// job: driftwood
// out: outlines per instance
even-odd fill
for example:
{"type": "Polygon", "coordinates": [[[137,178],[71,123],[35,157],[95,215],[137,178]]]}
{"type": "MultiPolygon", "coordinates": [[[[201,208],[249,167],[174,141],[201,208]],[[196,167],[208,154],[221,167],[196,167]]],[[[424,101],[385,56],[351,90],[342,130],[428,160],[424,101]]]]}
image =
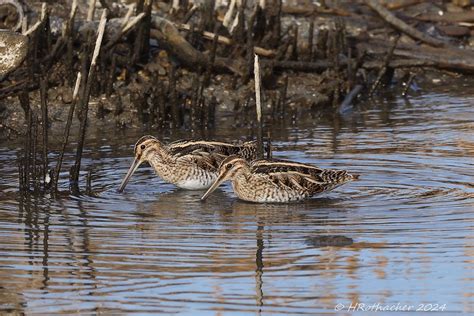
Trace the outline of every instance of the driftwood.
{"type": "Polygon", "coordinates": [[[365,3],[375,11],[388,23],[398,30],[408,35],[413,38],[417,39],[423,42],[436,47],[440,47],[447,46],[447,43],[423,33],[410,26],[400,19],[398,18],[376,0],[365,0],[365,3]]]}
{"type": "MultiPolygon", "coordinates": [[[[184,64],[192,68],[196,68],[198,66],[205,68],[209,66],[209,59],[207,55],[194,48],[179,32],[173,23],[166,19],[154,15],[151,20],[151,24],[152,28],[150,32],[151,37],[155,38],[168,48],[171,52],[174,55],[184,64]]],[[[230,60],[229,58],[216,57],[213,66],[217,69],[225,69],[239,75],[243,75],[244,62],[237,59],[230,60]]]]}
{"type": "Polygon", "coordinates": [[[282,5],[282,13],[286,14],[295,15],[311,15],[319,13],[320,14],[330,14],[340,16],[351,16],[351,13],[345,10],[338,8],[323,8],[314,4],[304,5],[288,5],[284,4],[286,5],[282,5]]]}
{"type": "MultiPolygon", "coordinates": [[[[267,57],[271,57],[275,56],[275,51],[256,46],[255,48],[254,46],[254,52],[259,55],[262,56],[267,57]]],[[[231,39],[227,37],[221,35],[217,35],[217,39],[218,43],[219,43],[231,46],[235,44],[235,42],[231,39]]],[[[216,34],[207,31],[203,31],[202,34],[203,37],[208,40],[213,40],[216,35],[216,34]]],[[[191,26],[187,24],[181,24],[176,26],[181,30],[191,31],[191,26]]]]}
{"type": "MultiPolygon", "coordinates": [[[[297,61],[281,61],[269,59],[263,59],[260,63],[266,67],[270,67],[279,70],[291,70],[303,72],[321,72],[334,67],[334,62],[330,60],[319,60],[315,62],[297,61]]],[[[433,67],[437,65],[436,61],[412,59],[397,59],[395,60],[390,60],[386,66],[392,68],[428,67],[433,67]]],[[[385,61],[365,61],[361,66],[362,68],[370,70],[379,69],[385,65],[385,61]]],[[[348,65],[357,63],[357,59],[343,59],[339,60],[339,67],[344,67],[348,65]]],[[[377,53],[381,52],[382,48],[378,49],[377,53]]],[[[373,49],[372,52],[376,52],[373,49]]],[[[384,53],[387,53],[386,49],[384,53]]]]}
{"type": "Polygon", "coordinates": [[[448,23],[470,22],[474,22],[474,11],[465,11],[461,12],[444,12],[443,15],[428,13],[422,14],[416,17],[415,18],[415,19],[423,21],[441,22],[448,23]]]}
{"type": "Polygon", "coordinates": [[[448,36],[455,37],[460,37],[469,36],[470,32],[469,28],[464,26],[450,25],[442,25],[438,26],[438,28],[441,32],[448,36]]]}
{"type": "Polygon", "coordinates": [[[151,22],[153,28],[151,31],[151,36],[159,40],[168,47],[174,55],[184,63],[188,65],[197,64],[204,65],[208,62],[206,56],[196,49],[181,35],[176,27],[168,20],[157,16],[153,16],[151,22]]]}
{"type": "MultiPolygon", "coordinates": [[[[392,60],[388,63],[388,67],[393,68],[402,68],[423,67],[434,67],[438,64],[434,61],[427,60],[409,59],[399,59],[397,60],[392,60]]],[[[382,61],[367,61],[363,63],[362,68],[367,69],[378,69],[383,66],[384,62],[382,61]]]]}
{"type": "MultiPolygon", "coordinates": [[[[474,73],[474,51],[455,48],[437,48],[425,46],[421,48],[417,45],[399,44],[394,51],[394,55],[421,61],[422,63],[420,66],[427,63],[436,68],[447,70],[474,73]]],[[[380,40],[371,40],[370,42],[357,44],[358,49],[366,50],[368,53],[385,54],[390,46],[386,41],[380,40]]]]}
{"type": "Polygon", "coordinates": [[[404,8],[415,5],[421,3],[425,2],[427,0],[400,0],[396,1],[391,1],[383,5],[388,9],[393,10],[397,10],[403,8],[404,8]]]}
{"type": "MultiPolygon", "coordinates": [[[[328,60],[320,60],[315,62],[297,61],[284,61],[269,59],[265,59],[261,61],[262,65],[276,69],[281,70],[291,70],[305,72],[321,72],[333,66],[333,62],[328,60]]],[[[341,61],[340,66],[347,65],[347,61],[341,61]]]]}
{"type": "MultiPolygon", "coordinates": [[[[158,41],[185,65],[194,69],[197,67],[207,68],[209,61],[209,57],[205,54],[196,49],[183,37],[174,23],[162,17],[155,15],[151,17],[151,23],[150,36],[158,41]]],[[[105,36],[107,40],[106,49],[109,49],[120,40],[120,38],[136,26],[143,16],[140,15],[132,18],[116,18],[109,20],[105,36]]],[[[214,68],[221,71],[225,70],[239,75],[243,75],[243,61],[236,59],[231,60],[216,56],[214,63],[214,68]]],[[[88,32],[97,30],[97,22],[91,21],[81,21],[76,24],[79,33],[86,35],[88,32]]],[[[263,56],[274,56],[273,51],[261,48],[255,48],[255,52],[263,56]]],[[[228,45],[232,45],[233,41],[225,36],[218,36],[217,41],[228,45]]],[[[202,37],[213,40],[215,34],[210,32],[204,32],[202,37]]],[[[179,27],[185,30],[189,30],[190,26],[181,24],[179,27]]]]}

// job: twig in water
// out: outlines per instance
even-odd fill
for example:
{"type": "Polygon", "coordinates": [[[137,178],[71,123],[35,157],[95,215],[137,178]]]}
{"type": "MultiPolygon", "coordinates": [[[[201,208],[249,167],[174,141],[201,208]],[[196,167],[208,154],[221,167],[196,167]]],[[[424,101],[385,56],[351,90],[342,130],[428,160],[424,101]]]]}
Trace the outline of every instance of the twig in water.
{"type": "Polygon", "coordinates": [[[32,160],[30,164],[32,163],[33,171],[33,186],[35,193],[37,193],[39,189],[38,184],[38,177],[37,156],[37,139],[38,123],[38,119],[37,114],[33,115],[32,128],[32,143],[29,144],[32,146],[32,160]]]}
{"type": "Polygon", "coordinates": [[[76,158],[71,179],[76,191],[78,190],[79,170],[80,172],[81,161],[85,137],[87,123],[88,105],[89,100],[94,77],[95,75],[97,59],[99,54],[105,30],[107,20],[106,16],[107,14],[105,9],[104,9],[101,17],[98,29],[98,33],[94,50],[92,58],[87,77],[84,93],[81,99],[81,103],[83,107],[82,112],[82,118],[80,126],[80,131],[78,145],[76,153],[76,158]]]}
{"type": "Polygon", "coordinates": [[[86,194],[88,195],[92,195],[92,172],[90,169],[87,174],[86,181],[86,194]]]}
{"type": "Polygon", "coordinates": [[[53,180],[53,192],[57,192],[58,181],[62,163],[65,151],[68,141],[73,118],[73,116],[77,100],[81,79],[81,74],[82,73],[78,72],[73,94],[72,102],[69,111],[65,131],[62,147],[62,149],[60,153],[55,171],[55,174],[53,180]]]}
{"type": "MultiPolygon", "coordinates": [[[[369,92],[369,96],[372,96],[375,91],[381,82],[383,77],[387,74],[388,69],[390,68],[389,65],[390,61],[392,58],[399,39],[399,35],[394,41],[393,45],[390,48],[384,60],[384,63],[380,69],[376,79],[373,84],[369,92]]],[[[393,73],[393,68],[391,68],[392,70],[392,75],[393,73]]]]}
{"type": "Polygon", "coordinates": [[[43,162],[42,179],[44,184],[45,184],[47,172],[48,172],[48,114],[47,93],[48,76],[44,75],[40,80],[40,94],[41,102],[42,118],[43,130],[42,128],[43,136],[43,162]]]}
{"type": "Polygon", "coordinates": [[[27,115],[27,123],[28,129],[26,137],[25,145],[25,149],[24,160],[25,165],[23,169],[24,175],[23,186],[24,184],[23,191],[28,191],[29,189],[30,180],[31,160],[30,161],[31,154],[32,130],[33,118],[32,111],[30,110],[27,115]]]}
{"type": "Polygon", "coordinates": [[[404,83],[405,85],[404,89],[401,96],[406,97],[411,86],[411,84],[416,76],[416,74],[412,73],[410,73],[408,80],[404,83]]]}

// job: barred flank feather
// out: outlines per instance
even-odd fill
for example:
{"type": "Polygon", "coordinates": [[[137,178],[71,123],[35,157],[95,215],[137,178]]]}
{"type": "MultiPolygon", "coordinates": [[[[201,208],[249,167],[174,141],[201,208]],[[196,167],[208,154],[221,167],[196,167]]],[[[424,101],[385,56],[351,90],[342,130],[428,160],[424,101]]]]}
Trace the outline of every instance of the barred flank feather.
{"type": "MultiPolygon", "coordinates": [[[[319,193],[331,190],[343,184],[353,180],[358,179],[359,175],[351,174],[344,170],[324,169],[311,165],[282,160],[257,160],[250,163],[239,157],[235,156],[230,156],[223,160],[219,168],[219,177],[216,181],[216,184],[226,180],[232,180],[234,191],[241,199],[256,202],[285,202],[301,200],[319,193]]],[[[208,196],[213,189],[205,194],[204,198],[208,196]]]]}

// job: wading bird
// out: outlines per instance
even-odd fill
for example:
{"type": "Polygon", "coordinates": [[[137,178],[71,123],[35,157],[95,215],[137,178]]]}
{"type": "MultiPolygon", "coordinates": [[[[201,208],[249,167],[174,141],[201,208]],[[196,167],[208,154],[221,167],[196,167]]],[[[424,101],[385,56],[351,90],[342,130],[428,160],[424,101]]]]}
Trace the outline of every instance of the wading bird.
{"type": "Polygon", "coordinates": [[[208,190],[202,197],[201,200],[205,200],[221,183],[227,180],[231,181],[234,192],[239,198],[246,201],[264,203],[272,203],[298,201],[312,196],[318,193],[331,190],[343,184],[353,180],[358,179],[359,175],[351,174],[344,170],[339,170],[323,169],[310,165],[288,161],[280,160],[257,160],[250,163],[243,159],[237,156],[231,156],[223,160],[219,168],[219,176],[208,190]]]}
{"type": "Polygon", "coordinates": [[[246,142],[242,144],[231,144],[211,141],[193,140],[187,141],[183,140],[174,142],[166,145],[162,143],[154,137],[148,135],[140,138],[135,145],[134,150],[135,158],[120,186],[119,192],[122,192],[133,174],[143,162],[148,162],[154,169],[158,176],[165,181],[173,184],[181,188],[192,190],[207,189],[217,179],[219,166],[224,159],[231,155],[235,155],[243,159],[252,160],[256,158],[257,150],[255,142],[246,142]]]}

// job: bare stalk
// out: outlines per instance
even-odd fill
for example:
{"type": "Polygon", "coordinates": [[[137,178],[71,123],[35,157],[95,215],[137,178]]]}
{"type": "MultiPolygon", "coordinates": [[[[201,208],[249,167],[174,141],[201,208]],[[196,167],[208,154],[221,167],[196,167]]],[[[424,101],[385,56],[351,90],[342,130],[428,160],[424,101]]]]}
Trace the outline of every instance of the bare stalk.
{"type": "Polygon", "coordinates": [[[263,128],[262,117],[261,94],[261,84],[260,69],[259,58],[256,53],[254,56],[254,77],[255,85],[256,103],[257,125],[258,125],[257,140],[258,151],[257,151],[259,159],[263,158],[263,128]]]}
{"type": "Polygon", "coordinates": [[[65,151],[68,141],[73,118],[73,116],[77,100],[81,79],[81,74],[82,73],[78,72],[76,81],[73,93],[73,96],[71,106],[69,110],[65,131],[62,147],[55,171],[55,175],[53,179],[53,192],[57,192],[58,181],[62,163],[65,151]]]}

